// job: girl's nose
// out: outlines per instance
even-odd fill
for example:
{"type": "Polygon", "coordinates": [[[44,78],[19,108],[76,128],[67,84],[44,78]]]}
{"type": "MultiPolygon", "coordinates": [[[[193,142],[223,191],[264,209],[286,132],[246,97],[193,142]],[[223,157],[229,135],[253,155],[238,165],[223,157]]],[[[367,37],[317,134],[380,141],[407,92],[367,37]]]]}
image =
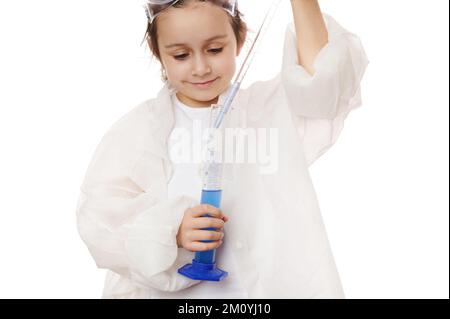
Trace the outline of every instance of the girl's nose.
{"type": "Polygon", "coordinates": [[[200,56],[197,56],[194,62],[192,73],[195,76],[202,77],[205,75],[209,74],[211,71],[211,69],[207,61],[204,57],[200,56]]]}

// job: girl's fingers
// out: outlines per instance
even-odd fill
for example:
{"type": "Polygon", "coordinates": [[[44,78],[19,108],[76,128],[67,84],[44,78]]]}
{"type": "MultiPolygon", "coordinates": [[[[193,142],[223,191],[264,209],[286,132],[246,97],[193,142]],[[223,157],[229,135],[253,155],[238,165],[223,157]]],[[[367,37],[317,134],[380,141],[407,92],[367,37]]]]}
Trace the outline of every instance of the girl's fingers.
{"type": "Polygon", "coordinates": [[[222,244],[222,241],[216,241],[208,243],[206,243],[195,241],[197,242],[192,242],[189,248],[189,250],[196,252],[199,251],[206,251],[216,249],[222,244]]]}
{"type": "Polygon", "coordinates": [[[200,230],[193,230],[189,235],[191,241],[205,241],[203,240],[213,241],[222,240],[224,236],[223,232],[212,231],[200,230]]]}
{"type": "Polygon", "coordinates": [[[221,210],[211,205],[207,204],[203,204],[192,207],[190,210],[193,218],[201,217],[205,215],[209,215],[209,216],[221,219],[223,218],[223,214],[221,210]]]}
{"type": "Polygon", "coordinates": [[[219,229],[223,228],[225,223],[222,219],[207,217],[201,217],[197,218],[192,219],[192,227],[193,229],[197,229],[214,228],[219,229]]]}

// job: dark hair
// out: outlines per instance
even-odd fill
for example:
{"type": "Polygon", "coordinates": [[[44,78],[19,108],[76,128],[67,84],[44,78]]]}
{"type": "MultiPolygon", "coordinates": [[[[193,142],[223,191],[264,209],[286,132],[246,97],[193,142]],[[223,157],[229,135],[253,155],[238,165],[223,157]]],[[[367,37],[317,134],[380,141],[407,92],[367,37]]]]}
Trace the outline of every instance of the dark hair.
{"type": "MultiPolygon", "coordinates": [[[[246,23],[242,19],[243,15],[236,6],[236,12],[235,16],[230,16],[230,22],[239,48],[243,45],[246,39],[248,30],[246,23]]],[[[161,62],[161,58],[160,51],[158,46],[157,37],[158,32],[157,25],[157,21],[158,17],[156,17],[152,23],[148,22],[147,29],[144,38],[148,41],[149,47],[154,56],[161,62]]],[[[222,6],[224,0],[193,0],[200,2],[205,2],[207,1],[219,6],[222,6]]],[[[189,0],[180,0],[172,7],[180,8],[184,7],[189,0]]]]}

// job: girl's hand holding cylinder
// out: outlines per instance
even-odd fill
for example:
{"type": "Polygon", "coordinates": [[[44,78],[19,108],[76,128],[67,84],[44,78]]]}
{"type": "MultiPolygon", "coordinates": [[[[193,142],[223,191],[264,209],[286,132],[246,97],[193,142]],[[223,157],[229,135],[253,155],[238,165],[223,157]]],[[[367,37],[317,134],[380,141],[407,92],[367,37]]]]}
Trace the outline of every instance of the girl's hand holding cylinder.
{"type": "Polygon", "coordinates": [[[224,237],[223,228],[228,219],[221,210],[211,205],[205,204],[201,204],[187,209],[184,213],[183,219],[179,228],[177,235],[177,246],[193,252],[198,252],[212,250],[221,246],[223,237],[224,237]]]}

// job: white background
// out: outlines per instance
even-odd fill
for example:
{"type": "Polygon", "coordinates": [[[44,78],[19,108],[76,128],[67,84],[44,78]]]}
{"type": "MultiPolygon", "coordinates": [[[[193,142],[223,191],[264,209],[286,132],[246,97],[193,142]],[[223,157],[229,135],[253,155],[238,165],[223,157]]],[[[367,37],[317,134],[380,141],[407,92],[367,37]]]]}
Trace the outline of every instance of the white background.
{"type": "MultiPolygon", "coordinates": [[[[114,122],[141,101],[154,96],[161,86],[156,62],[151,63],[148,50],[139,45],[145,31],[145,16],[138,0],[16,1],[0,1],[0,298],[98,298],[101,294],[105,271],[97,268],[77,233],[75,211],[79,188],[88,164],[101,137],[114,122]]],[[[348,298],[449,298],[448,141],[448,57],[448,0],[396,0],[373,1],[351,0],[320,0],[322,11],[332,15],[342,26],[360,36],[370,61],[362,86],[364,106],[349,115],[344,131],[335,146],[310,168],[339,272],[348,298]]],[[[277,15],[249,74],[248,82],[274,76],[279,69],[286,21],[291,20],[290,6],[286,0],[277,15]]],[[[256,28],[268,1],[241,0],[241,6],[251,26],[256,28]]]]}

